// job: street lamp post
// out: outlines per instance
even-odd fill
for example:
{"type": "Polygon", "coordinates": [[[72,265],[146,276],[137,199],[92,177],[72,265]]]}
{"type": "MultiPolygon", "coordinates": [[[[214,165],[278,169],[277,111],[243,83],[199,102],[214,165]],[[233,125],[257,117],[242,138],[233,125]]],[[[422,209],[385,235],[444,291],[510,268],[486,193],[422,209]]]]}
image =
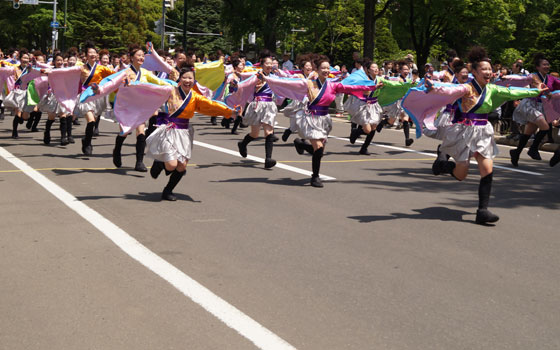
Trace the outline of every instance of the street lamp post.
{"type": "Polygon", "coordinates": [[[291,57],[292,61],[295,59],[294,56],[295,36],[294,32],[306,32],[306,29],[296,29],[292,28],[291,30],[292,34],[292,42],[291,53],[291,57]]]}

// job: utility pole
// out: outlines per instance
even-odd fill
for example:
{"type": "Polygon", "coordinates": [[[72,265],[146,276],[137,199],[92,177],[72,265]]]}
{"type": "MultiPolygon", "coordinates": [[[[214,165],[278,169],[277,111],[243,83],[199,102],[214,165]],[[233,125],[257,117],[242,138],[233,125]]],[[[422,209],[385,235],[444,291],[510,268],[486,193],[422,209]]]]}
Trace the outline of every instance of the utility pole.
{"type": "Polygon", "coordinates": [[[165,32],[165,25],[166,9],[166,5],[165,0],[162,0],[162,28],[161,45],[161,49],[164,50],[165,32]]]}
{"type": "Polygon", "coordinates": [[[62,42],[62,49],[65,50],[66,48],[66,40],[67,22],[67,0],[65,0],[64,7],[64,24],[62,42]]]}
{"type": "Polygon", "coordinates": [[[54,25],[53,24],[52,37],[52,49],[51,54],[54,55],[54,52],[56,48],[56,43],[58,36],[58,26],[56,25],[57,21],[56,22],[57,6],[57,1],[55,0],[53,3],[53,19],[52,21],[54,25]]]}
{"type": "Polygon", "coordinates": [[[183,19],[183,36],[182,45],[184,50],[186,51],[187,47],[187,0],[184,0],[183,19]]]}

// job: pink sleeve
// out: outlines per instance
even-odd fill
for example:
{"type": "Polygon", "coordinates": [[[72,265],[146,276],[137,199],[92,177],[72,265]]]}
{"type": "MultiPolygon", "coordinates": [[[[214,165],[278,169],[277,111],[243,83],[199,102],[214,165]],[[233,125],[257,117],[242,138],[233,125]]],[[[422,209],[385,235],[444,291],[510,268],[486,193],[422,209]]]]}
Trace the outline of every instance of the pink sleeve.
{"type": "Polygon", "coordinates": [[[30,80],[33,80],[41,76],[40,70],[32,68],[31,67],[30,71],[21,78],[21,81],[23,85],[26,85],[32,81],[30,80]]]}
{"type": "Polygon", "coordinates": [[[544,112],[547,122],[551,123],[555,120],[560,119],[560,92],[551,94],[543,99],[543,106],[544,112]]]}
{"type": "Polygon", "coordinates": [[[307,81],[301,78],[284,78],[269,76],[265,77],[265,78],[271,90],[278,96],[295,100],[302,101],[308,94],[308,86],[307,81]]]}
{"type": "Polygon", "coordinates": [[[369,86],[349,85],[345,85],[341,83],[335,82],[332,83],[332,84],[334,92],[338,94],[341,93],[347,94],[351,94],[357,96],[358,96],[365,91],[373,91],[377,88],[376,87],[375,85],[369,86]]]}
{"type": "Polygon", "coordinates": [[[504,75],[506,76],[502,76],[501,80],[495,82],[496,85],[507,87],[509,86],[518,87],[526,87],[530,86],[533,80],[533,79],[532,75],[523,76],[521,75],[504,75]]]}
{"type": "Polygon", "coordinates": [[[35,66],[40,69],[49,69],[53,68],[53,66],[49,64],[44,63],[36,62],[35,66]]]}
{"type": "Polygon", "coordinates": [[[251,101],[254,95],[255,89],[258,79],[256,75],[254,75],[250,78],[242,81],[237,84],[237,89],[225,97],[224,101],[228,106],[233,108],[238,105],[243,106],[250,101],[251,101]]]}
{"type": "Polygon", "coordinates": [[[48,78],[49,84],[54,94],[56,99],[68,113],[72,113],[76,104],[81,75],[82,67],[78,66],[54,70],[49,73],[48,78]]]}
{"type": "Polygon", "coordinates": [[[14,80],[14,72],[15,68],[13,67],[0,67],[0,91],[3,90],[4,85],[5,83],[9,91],[13,90],[15,81],[14,80]]]}
{"type": "Polygon", "coordinates": [[[445,72],[443,71],[439,71],[437,72],[435,71],[431,74],[433,79],[438,80],[442,80],[445,75],[445,72]]]}
{"type": "Polygon", "coordinates": [[[164,72],[169,74],[173,68],[163,59],[159,55],[155,50],[145,55],[145,60],[141,67],[151,71],[155,71],[164,72]]]}

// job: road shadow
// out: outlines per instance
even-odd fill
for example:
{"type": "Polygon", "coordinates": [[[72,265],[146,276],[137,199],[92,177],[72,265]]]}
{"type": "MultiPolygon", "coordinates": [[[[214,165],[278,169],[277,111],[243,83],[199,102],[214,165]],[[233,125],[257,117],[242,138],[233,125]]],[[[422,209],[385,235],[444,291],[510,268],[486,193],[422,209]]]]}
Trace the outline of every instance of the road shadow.
{"type": "MultiPolygon", "coordinates": [[[[162,193],[160,192],[140,192],[137,194],[125,194],[121,196],[100,195],[94,196],[77,196],[76,198],[81,201],[89,201],[107,199],[122,199],[139,201],[156,202],[160,202],[162,201],[161,197],[162,193]]],[[[195,200],[189,195],[183,194],[178,192],[174,192],[174,194],[177,198],[178,201],[186,201],[196,203],[201,203],[203,201],[195,200]]]]}
{"type": "Polygon", "coordinates": [[[460,222],[469,222],[474,223],[474,220],[463,220],[463,215],[472,213],[461,210],[450,209],[445,207],[427,207],[429,208],[413,209],[416,214],[396,213],[391,213],[391,215],[379,216],[374,215],[366,216],[350,216],[347,218],[355,220],[361,223],[368,223],[382,221],[403,219],[426,220],[453,221],[460,222]]]}
{"type": "Polygon", "coordinates": [[[210,182],[221,183],[263,183],[276,185],[287,186],[293,186],[302,187],[310,182],[309,178],[301,179],[284,178],[278,179],[271,179],[264,177],[254,177],[250,178],[237,178],[224,180],[212,181],[210,182]]]}

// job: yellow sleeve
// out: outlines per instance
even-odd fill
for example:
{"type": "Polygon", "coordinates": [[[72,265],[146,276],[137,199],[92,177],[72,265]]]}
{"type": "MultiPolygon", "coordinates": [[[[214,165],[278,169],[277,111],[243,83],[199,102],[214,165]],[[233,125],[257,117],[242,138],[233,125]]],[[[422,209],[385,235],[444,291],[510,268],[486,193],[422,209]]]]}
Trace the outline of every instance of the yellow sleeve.
{"type": "Polygon", "coordinates": [[[100,77],[101,75],[103,79],[104,78],[115,73],[115,71],[105,66],[98,65],[97,68],[98,66],[100,77]]]}
{"type": "Polygon", "coordinates": [[[142,76],[145,77],[147,82],[158,85],[170,85],[168,82],[155,76],[152,72],[142,68],[142,76]]]}
{"type": "Polygon", "coordinates": [[[195,99],[195,111],[206,115],[213,116],[222,116],[226,118],[230,118],[233,110],[226,106],[222,104],[208,99],[199,94],[193,92],[192,98],[195,99]]]}

